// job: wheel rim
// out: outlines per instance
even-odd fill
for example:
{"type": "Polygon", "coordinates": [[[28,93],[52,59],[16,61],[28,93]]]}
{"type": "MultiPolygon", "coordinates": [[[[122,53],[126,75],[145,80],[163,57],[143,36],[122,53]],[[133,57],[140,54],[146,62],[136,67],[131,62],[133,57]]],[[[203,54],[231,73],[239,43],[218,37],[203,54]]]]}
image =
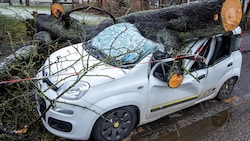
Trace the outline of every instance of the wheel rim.
{"type": "Polygon", "coordinates": [[[104,120],[101,127],[101,133],[103,137],[107,140],[120,140],[127,136],[129,133],[133,125],[132,118],[132,114],[125,110],[118,110],[109,114],[106,118],[108,120],[104,120]]]}
{"type": "Polygon", "coordinates": [[[222,86],[220,90],[220,96],[224,98],[227,98],[229,96],[233,89],[235,84],[235,80],[233,79],[229,79],[229,80],[225,82],[222,86]]]}

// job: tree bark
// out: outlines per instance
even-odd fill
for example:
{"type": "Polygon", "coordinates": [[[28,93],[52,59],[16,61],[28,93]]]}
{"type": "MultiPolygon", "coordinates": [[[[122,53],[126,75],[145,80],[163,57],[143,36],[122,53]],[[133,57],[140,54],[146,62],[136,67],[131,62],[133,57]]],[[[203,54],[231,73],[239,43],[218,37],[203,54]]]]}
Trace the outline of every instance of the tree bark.
{"type": "Polygon", "coordinates": [[[12,6],[13,4],[12,0],[9,0],[9,6],[12,6]]]}
{"type": "Polygon", "coordinates": [[[23,4],[22,0],[19,0],[20,5],[24,5],[23,4]]]}
{"type": "Polygon", "coordinates": [[[246,9],[245,14],[248,15],[250,10],[250,2],[249,2],[246,9]]]}
{"type": "Polygon", "coordinates": [[[244,30],[248,28],[248,16],[250,8],[250,2],[248,2],[248,5],[245,0],[242,1],[242,5],[243,9],[242,7],[243,16],[241,22],[241,26],[244,30]],[[247,10],[244,9],[245,7],[246,9],[247,10]]]}
{"type": "Polygon", "coordinates": [[[141,0],[141,1],[143,8],[143,9],[148,10],[150,8],[149,4],[149,0],[141,0]]]}
{"type": "Polygon", "coordinates": [[[31,54],[32,56],[35,51],[36,51],[38,46],[34,45],[29,45],[25,46],[16,51],[15,53],[10,55],[4,59],[0,61],[0,74],[1,78],[7,77],[8,75],[11,71],[11,66],[13,65],[17,66],[15,65],[22,63],[24,61],[28,60],[28,58],[30,58],[31,54]]]}
{"type": "Polygon", "coordinates": [[[0,60],[0,81],[4,78],[8,78],[10,74],[11,75],[15,73],[12,73],[15,72],[15,69],[13,70],[12,68],[16,68],[14,67],[20,66],[25,62],[27,62],[27,60],[34,59],[34,53],[35,55],[38,51],[41,55],[43,51],[47,52],[48,48],[48,47],[52,42],[51,37],[50,39],[50,34],[44,31],[42,31],[37,33],[33,36],[33,38],[35,42],[31,42],[24,46],[18,49],[18,50],[11,54],[9,56],[2,60],[0,60]]]}
{"type": "Polygon", "coordinates": [[[26,6],[30,6],[30,1],[29,0],[25,0],[26,6]]]}

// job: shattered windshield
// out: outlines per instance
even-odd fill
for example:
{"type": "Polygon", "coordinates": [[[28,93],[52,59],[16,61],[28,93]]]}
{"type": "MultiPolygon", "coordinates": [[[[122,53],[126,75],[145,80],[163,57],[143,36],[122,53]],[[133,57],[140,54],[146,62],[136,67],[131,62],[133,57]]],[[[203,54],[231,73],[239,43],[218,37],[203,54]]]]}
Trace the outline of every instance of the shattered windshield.
{"type": "Polygon", "coordinates": [[[156,43],[142,36],[134,25],[129,23],[120,23],[114,25],[107,28],[101,32],[95,37],[86,43],[86,49],[90,54],[98,59],[103,61],[113,66],[138,63],[138,61],[142,60],[145,56],[158,50],[162,52],[164,52],[164,47],[162,44],[156,43]]]}

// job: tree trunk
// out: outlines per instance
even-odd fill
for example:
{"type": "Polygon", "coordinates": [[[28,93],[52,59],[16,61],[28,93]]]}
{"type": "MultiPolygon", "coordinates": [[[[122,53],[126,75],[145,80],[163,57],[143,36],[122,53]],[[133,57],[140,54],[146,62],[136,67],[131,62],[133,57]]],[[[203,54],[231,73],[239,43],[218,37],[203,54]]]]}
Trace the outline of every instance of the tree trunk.
{"type": "Polygon", "coordinates": [[[144,33],[165,29],[169,29],[180,32],[185,32],[189,31],[194,33],[194,35],[199,37],[206,36],[203,32],[201,35],[200,31],[206,31],[207,34],[212,35],[216,34],[216,32],[221,32],[220,30],[218,31],[212,29],[221,29],[227,32],[232,30],[238,25],[241,18],[241,7],[240,0],[238,5],[234,10],[233,7],[227,7],[223,8],[223,4],[227,6],[226,2],[231,2],[234,0],[228,0],[225,2],[218,0],[217,1],[197,2],[190,4],[185,4],[174,6],[169,7],[158,10],[152,10],[133,13],[123,17],[119,18],[120,21],[125,20],[123,21],[129,22],[134,24],[144,33]],[[229,9],[231,11],[226,11],[229,9]],[[238,14],[240,15],[235,15],[238,14]]]}
{"type": "MultiPolygon", "coordinates": [[[[222,34],[232,30],[239,25],[242,16],[242,12],[240,0],[209,0],[211,1],[189,3],[173,6],[167,7],[162,9],[141,11],[130,14],[117,18],[117,23],[124,22],[129,22],[135,25],[141,32],[144,36],[148,37],[154,36],[158,36],[164,39],[164,44],[173,46],[171,47],[181,46],[183,42],[187,39],[194,37],[206,37],[218,34],[222,34]]],[[[51,34],[52,38],[62,38],[68,40],[72,40],[76,42],[80,42],[84,40],[88,40],[92,38],[105,28],[115,23],[111,20],[105,20],[100,24],[96,26],[90,26],[83,24],[83,25],[75,20],[70,19],[67,22],[69,26],[65,29],[65,21],[60,21],[52,16],[42,14],[37,16],[37,26],[38,31],[43,30],[47,31],[51,34]],[[56,23],[58,24],[51,24],[56,23]]]]}
{"type": "Polygon", "coordinates": [[[29,0],[25,0],[26,6],[30,6],[30,1],[29,0]]]}
{"type": "Polygon", "coordinates": [[[144,10],[148,10],[150,8],[149,4],[149,0],[141,0],[142,5],[144,10]]]}
{"type": "Polygon", "coordinates": [[[11,66],[16,66],[18,64],[20,65],[22,62],[28,60],[33,54],[37,49],[38,46],[34,45],[28,45],[26,46],[25,46],[16,51],[14,54],[12,54],[4,59],[0,61],[0,74],[1,78],[7,77],[8,75],[12,70],[11,71],[11,66]]]}
{"type": "Polygon", "coordinates": [[[241,22],[240,26],[241,24],[241,26],[244,30],[248,28],[248,16],[250,8],[250,3],[249,1],[247,6],[246,3],[247,5],[246,0],[244,0],[242,1],[242,5],[243,9],[242,7],[243,16],[241,22]]]}
{"type": "Polygon", "coordinates": [[[12,0],[9,0],[9,6],[12,6],[13,4],[12,0]]]}
{"type": "Polygon", "coordinates": [[[250,2],[249,2],[246,9],[245,14],[246,15],[248,15],[250,10],[250,2]]]}
{"type": "MultiPolygon", "coordinates": [[[[117,23],[124,22],[129,22],[135,25],[141,32],[144,36],[149,38],[153,36],[157,36],[163,38],[165,46],[177,47],[181,46],[185,40],[195,37],[206,37],[218,34],[223,34],[232,30],[238,26],[240,22],[242,15],[242,10],[240,0],[211,0],[207,1],[188,3],[180,5],[172,6],[161,9],[153,10],[149,10],[137,12],[124,16],[117,18],[117,23]]],[[[76,42],[80,42],[91,39],[101,31],[114,23],[112,20],[105,20],[100,24],[96,26],[89,26],[84,24],[80,24],[77,20],[67,19],[70,21],[61,21],[52,16],[46,15],[37,15],[37,31],[43,30],[47,31],[51,34],[52,38],[62,38],[68,40],[72,40],[76,42]],[[65,22],[68,24],[65,27],[65,22]]]]}
{"type": "Polygon", "coordinates": [[[34,59],[35,56],[33,55],[37,54],[38,51],[40,55],[43,52],[47,52],[48,48],[48,47],[52,42],[51,37],[50,39],[50,34],[44,31],[42,31],[37,33],[33,36],[33,39],[37,42],[31,42],[24,46],[18,49],[18,50],[11,54],[7,57],[2,60],[0,60],[0,81],[4,79],[4,78],[8,78],[9,76],[13,74],[16,75],[16,70],[14,69],[12,69],[22,65],[26,62],[31,59],[34,59]]]}

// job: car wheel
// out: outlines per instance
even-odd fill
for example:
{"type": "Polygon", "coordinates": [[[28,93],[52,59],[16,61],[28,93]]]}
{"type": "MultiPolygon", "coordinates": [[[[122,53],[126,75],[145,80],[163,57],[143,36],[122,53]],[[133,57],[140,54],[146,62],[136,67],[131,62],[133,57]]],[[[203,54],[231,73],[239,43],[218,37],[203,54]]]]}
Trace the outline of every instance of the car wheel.
{"type": "Polygon", "coordinates": [[[97,141],[118,141],[123,139],[129,135],[129,134],[133,129],[135,127],[137,118],[135,109],[131,107],[123,107],[108,112],[103,115],[103,117],[99,117],[94,126],[92,133],[92,138],[97,141]]]}
{"type": "Polygon", "coordinates": [[[231,78],[229,79],[223,84],[218,93],[216,97],[218,100],[222,100],[228,98],[232,91],[236,83],[236,78],[231,78]]]}

